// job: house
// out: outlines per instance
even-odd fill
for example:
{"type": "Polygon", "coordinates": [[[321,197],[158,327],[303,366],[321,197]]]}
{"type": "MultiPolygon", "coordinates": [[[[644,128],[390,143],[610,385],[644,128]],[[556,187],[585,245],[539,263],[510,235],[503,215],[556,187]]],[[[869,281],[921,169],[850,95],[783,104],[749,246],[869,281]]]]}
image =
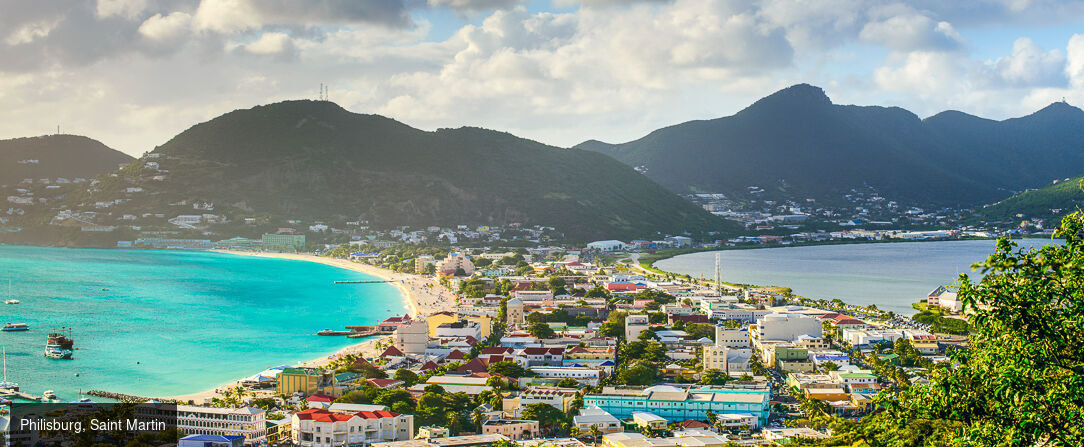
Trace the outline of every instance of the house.
{"type": "Polygon", "coordinates": [[[574,389],[546,387],[530,387],[513,397],[507,397],[502,400],[504,415],[511,417],[520,417],[520,410],[534,404],[543,403],[563,411],[567,411],[579,392],[574,389]]]}
{"type": "Polygon", "coordinates": [[[591,427],[595,425],[601,433],[615,433],[623,431],[620,421],[608,412],[597,407],[588,407],[580,410],[578,415],[573,417],[573,425],[577,427],[581,433],[589,433],[591,427]]]}
{"type": "Polygon", "coordinates": [[[759,419],[754,415],[750,413],[735,413],[733,414],[724,414],[716,415],[716,421],[720,426],[733,429],[745,427],[749,429],[755,429],[759,427],[759,419]]]}
{"type": "Polygon", "coordinates": [[[411,439],[414,431],[412,415],[406,415],[384,410],[374,411],[363,411],[351,414],[333,412],[321,409],[308,409],[294,414],[292,420],[293,440],[296,445],[304,447],[312,447],[332,445],[368,445],[375,442],[401,441],[411,439]]]}
{"type": "Polygon", "coordinates": [[[625,320],[625,336],[626,340],[633,341],[637,340],[641,332],[649,326],[649,317],[646,315],[628,315],[625,320]]]}
{"type": "Polygon", "coordinates": [[[539,377],[560,379],[567,378],[571,378],[582,384],[597,386],[603,377],[603,371],[597,369],[582,367],[545,366],[533,367],[530,370],[539,377]]]}
{"type": "Polygon", "coordinates": [[[522,440],[534,438],[539,435],[539,422],[532,420],[496,419],[485,421],[482,425],[482,434],[499,434],[507,437],[513,440],[522,440]]]}
{"type": "Polygon", "coordinates": [[[665,430],[669,422],[664,418],[649,412],[633,412],[631,416],[635,424],[640,427],[652,430],[665,430]]]}
{"type": "Polygon", "coordinates": [[[547,366],[561,366],[564,358],[564,348],[556,347],[551,348],[541,347],[526,347],[516,351],[513,357],[514,361],[524,367],[547,366]]]}

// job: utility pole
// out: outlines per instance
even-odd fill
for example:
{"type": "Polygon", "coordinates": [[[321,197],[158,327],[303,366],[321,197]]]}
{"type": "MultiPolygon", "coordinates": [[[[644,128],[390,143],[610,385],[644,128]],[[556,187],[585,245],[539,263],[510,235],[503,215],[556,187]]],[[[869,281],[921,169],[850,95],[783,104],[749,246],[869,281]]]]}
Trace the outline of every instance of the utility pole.
{"type": "Polygon", "coordinates": [[[723,295],[722,290],[722,277],[721,256],[721,252],[716,252],[715,257],[715,280],[717,292],[721,296],[723,295]]]}

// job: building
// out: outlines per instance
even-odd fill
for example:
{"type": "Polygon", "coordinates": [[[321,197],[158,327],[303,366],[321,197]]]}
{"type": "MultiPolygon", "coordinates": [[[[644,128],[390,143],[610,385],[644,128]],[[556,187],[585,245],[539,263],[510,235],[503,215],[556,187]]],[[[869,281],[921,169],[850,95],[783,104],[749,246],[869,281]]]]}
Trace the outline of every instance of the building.
{"type": "Polygon", "coordinates": [[[736,373],[738,374],[750,372],[750,363],[753,353],[751,349],[747,348],[732,348],[715,345],[704,345],[702,360],[704,370],[714,369],[732,374],[736,373]]]}
{"type": "Polygon", "coordinates": [[[602,241],[597,241],[586,244],[587,249],[600,251],[603,252],[613,252],[626,250],[627,244],[617,240],[606,240],[602,241]]]}
{"type": "Polygon", "coordinates": [[[333,446],[343,446],[358,447],[367,446],[375,442],[384,442],[410,440],[413,434],[413,416],[385,410],[342,413],[312,408],[294,414],[292,420],[293,440],[296,445],[304,447],[333,446]]]}
{"type": "Polygon", "coordinates": [[[434,338],[457,338],[472,337],[477,340],[482,338],[481,330],[481,326],[478,322],[465,320],[460,320],[453,322],[443,323],[437,326],[433,333],[434,338]]]}
{"type": "Polygon", "coordinates": [[[182,435],[200,435],[243,436],[245,445],[258,445],[266,443],[266,411],[255,407],[233,408],[217,408],[186,405],[177,405],[177,428],[182,435]]]}
{"type": "Polygon", "coordinates": [[[573,425],[577,427],[581,433],[589,433],[592,426],[597,427],[600,432],[605,434],[610,433],[614,433],[623,431],[623,427],[618,419],[609,413],[597,407],[588,407],[580,410],[578,415],[573,417],[573,425]]]}
{"type": "Polygon", "coordinates": [[[630,418],[633,412],[648,411],[674,422],[690,419],[705,420],[709,409],[716,414],[750,413],[757,416],[761,425],[767,422],[771,390],[767,386],[757,385],[734,387],[712,387],[706,386],[687,389],[682,389],[672,386],[660,385],[647,388],[629,388],[607,387],[599,394],[588,394],[584,396],[584,406],[595,406],[619,418],[630,418]]]}
{"type": "Polygon", "coordinates": [[[758,320],[751,334],[755,344],[767,340],[795,341],[802,334],[816,337],[822,337],[822,324],[820,319],[800,314],[784,314],[775,313],[762,316],[758,320]]]}
{"type": "Polygon", "coordinates": [[[584,367],[546,366],[539,366],[530,368],[531,372],[535,373],[538,377],[563,379],[564,378],[571,378],[582,384],[597,386],[603,377],[604,374],[602,370],[584,367]]]}
{"type": "Polygon", "coordinates": [[[420,255],[414,259],[414,270],[416,274],[423,274],[427,273],[427,269],[429,265],[435,265],[435,258],[430,255],[420,255]]]}
{"type": "Polygon", "coordinates": [[[547,366],[562,366],[564,357],[564,348],[558,347],[526,347],[515,351],[513,360],[522,366],[526,367],[547,366]]]}
{"type": "Polygon", "coordinates": [[[667,419],[649,412],[632,412],[632,420],[637,426],[651,430],[662,430],[667,428],[668,423],[667,419]]]}
{"type": "Polygon", "coordinates": [[[499,434],[514,440],[522,440],[534,438],[539,435],[539,422],[532,420],[496,419],[487,421],[482,424],[482,434],[499,434]]]}
{"type": "Polygon", "coordinates": [[[751,348],[751,343],[749,328],[731,328],[724,325],[716,325],[716,336],[715,341],[717,346],[729,348],[751,348]]]}
{"type": "Polygon", "coordinates": [[[644,330],[649,327],[649,317],[646,315],[628,315],[625,320],[625,336],[627,341],[634,341],[638,340],[639,334],[644,330]]]}
{"type": "Polygon", "coordinates": [[[562,411],[568,411],[570,406],[578,394],[578,390],[563,388],[539,387],[532,387],[518,393],[515,397],[507,397],[502,399],[503,411],[504,415],[508,417],[519,418],[521,410],[533,404],[544,403],[562,411]]]}
{"type": "Polygon", "coordinates": [[[426,318],[420,318],[399,324],[395,330],[395,334],[394,347],[406,354],[425,354],[429,339],[428,324],[426,318]]]}
{"type": "Polygon", "coordinates": [[[506,303],[506,310],[507,326],[510,328],[518,327],[523,325],[525,321],[524,308],[524,303],[518,298],[511,298],[506,303]]]}
{"type": "Polygon", "coordinates": [[[716,421],[721,426],[730,429],[737,429],[745,427],[749,429],[755,429],[759,427],[759,420],[755,415],[748,413],[737,413],[733,414],[724,414],[716,415],[716,421]]]}
{"type": "Polygon", "coordinates": [[[489,434],[446,437],[406,440],[408,441],[383,442],[373,443],[371,447],[491,447],[502,441],[508,441],[509,437],[497,433],[489,434]]]}
{"type": "Polygon", "coordinates": [[[267,420],[265,424],[267,429],[266,436],[268,445],[277,445],[286,444],[292,442],[293,436],[292,422],[290,418],[284,418],[276,420],[267,420]]]}
{"type": "Polygon", "coordinates": [[[261,245],[264,251],[297,253],[305,249],[306,242],[305,235],[285,234],[272,234],[266,233],[262,235],[261,245]]]}
{"type": "Polygon", "coordinates": [[[215,435],[188,435],[178,441],[177,447],[240,447],[244,445],[245,438],[241,436],[215,435]]]}
{"type": "Polygon", "coordinates": [[[285,368],[276,379],[276,395],[291,395],[295,393],[301,393],[308,396],[320,394],[327,395],[333,398],[341,396],[343,389],[338,386],[333,372],[314,368],[285,368]]]}
{"type": "Polygon", "coordinates": [[[469,276],[473,274],[475,270],[475,267],[471,261],[462,253],[450,253],[447,257],[438,264],[436,269],[438,273],[451,276],[456,274],[457,271],[462,270],[465,276],[469,276]]]}

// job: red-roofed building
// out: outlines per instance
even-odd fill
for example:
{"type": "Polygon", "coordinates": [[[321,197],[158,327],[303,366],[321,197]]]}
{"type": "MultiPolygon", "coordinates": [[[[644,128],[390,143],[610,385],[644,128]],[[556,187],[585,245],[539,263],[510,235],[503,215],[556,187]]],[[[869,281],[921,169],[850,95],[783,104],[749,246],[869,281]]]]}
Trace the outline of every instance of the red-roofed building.
{"type": "Polygon", "coordinates": [[[828,313],[818,316],[817,318],[824,320],[834,320],[842,314],[836,313],[828,313]]]}
{"type": "Polygon", "coordinates": [[[453,361],[454,360],[460,360],[464,359],[465,355],[463,352],[456,349],[453,349],[445,358],[445,360],[453,361]]]}
{"type": "Polygon", "coordinates": [[[403,324],[411,322],[411,318],[408,313],[401,317],[392,317],[388,318],[382,322],[377,325],[378,329],[383,332],[394,332],[396,328],[403,324]]]}
{"type": "Polygon", "coordinates": [[[322,394],[317,394],[306,397],[306,401],[311,403],[315,402],[328,403],[332,402],[334,399],[330,396],[322,394]]]}
{"type": "Polygon", "coordinates": [[[391,389],[401,387],[405,384],[403,381],[392,379],[371,378],[366,380],[367,382],[378,388],[387,389],[391,389]]]}
{"type": "Polygon", "coordinates": [[[561,366],[564,356],[564,348],[556,347],[552,348],[540,347],[526,347],[515,352],[514,361],[525,367],[542,366],[561,366]]]}
{"type": "Polygon", "coordinates": [[[498,362],[503,360],[503,357],[499,356],[495,356],[487,358],[475,358],[460,367],[455,371],[465,373],[477,373],[488,372],[488,365],[492,362],[498,362]]]}
{"type": "Polygon", "coordinates": [[[487,347],[482,350],[477,357],[487,359],[492,356],[496,355],[504,357],[506,356],[510,356],[514,353],[514,349],[510,347],[487,347]]]}
{"type": "Polygon", "coordinates": [[[439,367],[437,364],[431,361],[428,361],[419,368],[420,371],[425,372],[436,369],[439,367]]]}
{"type": "Polygon", "coordinates": [[[686,323],[709,323],[711,322],[710,318],[706,315],[701,314],[683,315],[673,314],[669,316],[669,324],[672,325],[678,321],[682,321],[686,323]]]}
{"type": "Polygon", "coordinates": [[[685,420],[676,423],[676,425],[682,429],[710,429],[711,425],[701,421],[695,420],[685,420]]]}
{"type": "Polygon", "coordinates": [[[391,346],[385,350],[381,355],[381,357],[404,357],[403,352],[394,346],[391,346]]]}
{"type": "Polygon", "coordinates": [[[839,315],[833,320],[832,324],[841,329],[862,329],[868,326],[864,321],[860,320],[844,315],[839,315]]]}
{"type": "Polygon", "coordinates": [[[323,409],[312,408],[294,414],[292,420],[293,441],[295,445],[310,447],[334,445],[344,445],[359,446],[382,442],[402,441],[411,439],[414,431],[413,416],[385,410],[373,411],[363,411],[355,413],[336,413],[323,409]]]}

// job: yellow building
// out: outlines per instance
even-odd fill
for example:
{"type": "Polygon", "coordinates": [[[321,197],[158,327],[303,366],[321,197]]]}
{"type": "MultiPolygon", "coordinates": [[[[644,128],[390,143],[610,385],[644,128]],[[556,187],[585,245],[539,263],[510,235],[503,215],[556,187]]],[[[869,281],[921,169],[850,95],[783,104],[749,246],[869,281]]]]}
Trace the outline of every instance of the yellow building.
{"type": "Polygon", "coordinates": [[[278,377],[276,381],[276,394],[281,395],[291,395],[297,392],[307,395],[325,394],[337,399],[342,393],[342,387],[337,386],[333,371],[326,371],[315,368],[286,368],[278,377]]]}
{"type": "Polygon", "coordinates": [[[430,336],[435,336],[435,331],[441,324],[452,323],[462,320],[477,322],[479,325],[482,338],[489,337],[492,331],[492,318],[485,315],[461,315],[455,312],[449,312],[445,311],[429,315],[426,320],[428,324],[428,332],[430,336]]]}

